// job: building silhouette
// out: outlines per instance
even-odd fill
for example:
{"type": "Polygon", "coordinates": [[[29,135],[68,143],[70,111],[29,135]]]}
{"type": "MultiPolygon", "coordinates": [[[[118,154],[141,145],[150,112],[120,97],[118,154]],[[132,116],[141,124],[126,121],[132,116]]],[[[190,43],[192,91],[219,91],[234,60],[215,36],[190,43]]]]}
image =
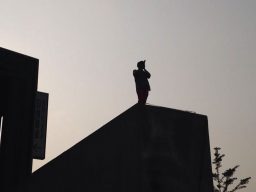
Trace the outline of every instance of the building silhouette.
{"type": "Polygon", "coordinates": [[[22,190],[29,192],[35,191],[40,192],[55,191],[66,192],[70,191],[75,192],[80,192],[84,191],[97,192],[101,191],[108,192],[168,192],[172,191],[179,192],[213,192],[211,169],[211,163],[208,130],[207,120],[206,116],[193,113],[160,107],[146,105],[146,106],[135,105],[71,148],[35,172],[27,183],[23,186],[22,190]]]}
{"type": "MultiPolygon", "coordinates": [[[[146,105],[135,105],[130,108],[93,133],[33,173],[32,172],[33,146],[35,143],[34,134],[42,151],[35,151],[39,159],[44,159],[44,145],[46,134],[41,134],[43,138],[40,142],[39,132],[35,132],[34,127],[45,127],[46,115],[35,115],[36,108],[38,68],[39,60],[34,58],[5,49],[0,47],[0,83],[1,87],[0,102],[1,135],[0,152],[0,192],[46,192],[50,191],[67,192],[101,192],[168,192],[172,191],[179,192],[213,192],[208,126],[207,116],[168,108],[146,105]],[[42,124],[35,125],[35,118],[39,123],[42,119],[42,124]]],[[[47,107],[41,106],[36,109],[44,108],[44,112],[47,107]]]]}
{"type": "Polygon", "coordinates": [[[0,161],[0,192],[6,192],[17,191],[17,187],[25,181],[31,176],[32,168],[32,140],[33,126],[34,106],[37,88],[38,65],[39,60],[22,54],[5,49],[0,47],[0,84],[1,88],[0,95],[0,104],[1,128],[0,161]]]}

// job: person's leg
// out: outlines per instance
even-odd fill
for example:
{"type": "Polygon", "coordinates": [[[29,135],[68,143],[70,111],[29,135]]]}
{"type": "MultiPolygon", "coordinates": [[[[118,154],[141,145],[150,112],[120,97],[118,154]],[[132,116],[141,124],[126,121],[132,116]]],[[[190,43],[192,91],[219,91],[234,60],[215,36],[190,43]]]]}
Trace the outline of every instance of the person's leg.
{"type": "Polygon", "coordinates": [[[147,100],[148,95],[148,91],[146,90],[137,90],[138,99],[138,103],[141,104],[145,105],[147,100]]]}
{"type": "Polygon", "coordinates": [[[142,90],[137,90],[138,102],[138,104],[142,104],[143,97],[143,93],[142,90]]]}
{"type": "Polygon", "coordinates": [[[143,98],[143,104],[147,104],[146,103],[148,96],[148,91],[144,91],[143,98]]]}

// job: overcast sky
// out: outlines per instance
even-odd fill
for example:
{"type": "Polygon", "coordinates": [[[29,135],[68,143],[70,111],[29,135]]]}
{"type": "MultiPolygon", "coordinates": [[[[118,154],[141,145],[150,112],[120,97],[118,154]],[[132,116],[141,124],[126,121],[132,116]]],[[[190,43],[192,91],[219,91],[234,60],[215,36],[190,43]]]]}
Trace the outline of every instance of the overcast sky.
{"type": "MultiPolygon", "coordinates": [[[[146,66],[153,76],[150,80],[152,90],[147,101],[151,104],[184,110],[194,111],[208,116],[211,148],[220,145],[226,155],[223,164],[225,169],[238,164],[242,165],[237,173],[238,177],[256,176],[256,156],[255,152],[256,98],[256,0],[118,0],[8,0],[0,0],[0,46],[9,49],[38,58],[40,62],[38,90],[50,93],[48,125],[47,152],[45,161],[34,161],[34,170],[46,163],[88,135],[137,102],[135,87],[132,71],[139,60],[147,60],[146,66]]],[[[256,182],[252,179],[246,191],[251,192],[256,191],[256,182]]]]}

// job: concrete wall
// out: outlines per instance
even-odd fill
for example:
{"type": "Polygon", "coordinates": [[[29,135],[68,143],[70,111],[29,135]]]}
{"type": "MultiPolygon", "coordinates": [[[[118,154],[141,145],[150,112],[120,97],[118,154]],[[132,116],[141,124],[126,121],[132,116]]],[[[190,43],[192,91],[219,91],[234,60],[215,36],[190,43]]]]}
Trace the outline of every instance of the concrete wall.
{"type": "Polygon", "coordinates": [[[46,165],[35,172],[27,184],[30,192],[35,191],[40,192],[53,191],[66,192],[70,191],[75,192],[97,192],[101,191],[108,192],[168,192],[172,191],[179,192],[212,192],[212,185],[209,141],[207,120],[206,116],[181,111],[160,107],[147,106],[141,107],[136,105],[111,121],[97,131],[74,146],[46,165]]]}

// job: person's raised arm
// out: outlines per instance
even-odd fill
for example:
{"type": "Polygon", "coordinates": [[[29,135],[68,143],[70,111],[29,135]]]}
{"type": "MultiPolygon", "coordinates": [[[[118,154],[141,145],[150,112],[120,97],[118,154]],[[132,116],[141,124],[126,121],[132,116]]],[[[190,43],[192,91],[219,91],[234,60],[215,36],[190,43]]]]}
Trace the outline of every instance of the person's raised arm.
{"type": "Polygon", "coordinates": [[[151,76],[151,75],[144,67],[144,71],[145,73],[147,78],[150,78],[151,76]]]}

